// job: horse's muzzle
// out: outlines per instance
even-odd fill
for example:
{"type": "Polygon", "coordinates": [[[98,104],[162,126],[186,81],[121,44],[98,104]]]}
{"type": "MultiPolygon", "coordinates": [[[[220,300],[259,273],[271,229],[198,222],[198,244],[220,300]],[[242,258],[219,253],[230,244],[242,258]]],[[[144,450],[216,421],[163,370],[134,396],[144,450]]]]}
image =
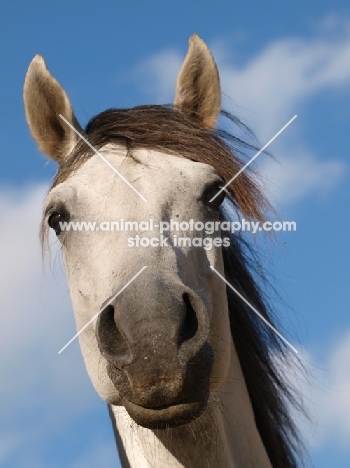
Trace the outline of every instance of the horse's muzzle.
{"type": "Polygon", "coordinates": [[[205,409],[209,394],[210,377],[214,358],[212,348],[208,341],[209,335],[209,314],[199,297],[192,291],[182,285],[181,295],[162,289],[162,297],[155,297],[147,301],[148,306],[145,310],[145,301],[143,297],[123,298],[128,301],[125,309],[122,301],[116,301],[105,308],[98,317],[96,328],[97,341],[102,355],[107,361],[107,373],[123,400],[123,404],[133,419],[142,426],[159,428],[185,424],[197,417],[205,409]]]}

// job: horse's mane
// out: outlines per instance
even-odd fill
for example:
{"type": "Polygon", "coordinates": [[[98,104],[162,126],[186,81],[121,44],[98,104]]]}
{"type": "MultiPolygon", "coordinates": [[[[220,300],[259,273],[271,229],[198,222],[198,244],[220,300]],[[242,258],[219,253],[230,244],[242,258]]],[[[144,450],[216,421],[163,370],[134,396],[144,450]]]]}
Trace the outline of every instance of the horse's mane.
{"type": "MultiPolygon", "coordinates": [[[[283,367],[289,368],[290,363],[286,361],[289,354],[285,344],[259,319],[250,310],[228,286],[227,293],[232,337],[238,354],[253,409],[257,427],[273,467],[289,468],[298,466],[298,461],[302,455],[302,445],[290,412],[292,407],[302,410],[298,394],[283,376],[283,367]],[[275,358],[276,354],[279,358],[278,364],[275,358]]],[[[110,109],[94,117],[85,127],[85,134],[90,143],[98,150],[108,143],[116,143],[126,146],[128,155],[133,158],[133,149],[144,148],[184,157],[213,166],[227,182],[243,167],[244,161],[237,156],[236,145],[243,145],[247,148],[255,147],[222,130],[209,130],[180,112],[166,106],[140,106],[129,109],[110,109]]],[[[258,271],[251,255],[253,251],[244,239],[236,234],[231,236],[230,248],[223,248],[223,254],[226,278],[271,324],[275,326],[270,307],[263,294],[260,280],[262,276],[258,271]]],[[[237,177],[229,188],[231,203],[247,218],[261,221],[265,220],[264,213],[269,206],[250,171],[246,170],[237,177]]],[[[58,171],[51,188],[64,181],[84,163],[94,152],[81,140],[58,171]]],[[[227,112],[222,113],[233,122],[246,128],[238,119],[227,112]]],[[[45,236],[44,226],[42,232],[42,240],[45,236]]]]}

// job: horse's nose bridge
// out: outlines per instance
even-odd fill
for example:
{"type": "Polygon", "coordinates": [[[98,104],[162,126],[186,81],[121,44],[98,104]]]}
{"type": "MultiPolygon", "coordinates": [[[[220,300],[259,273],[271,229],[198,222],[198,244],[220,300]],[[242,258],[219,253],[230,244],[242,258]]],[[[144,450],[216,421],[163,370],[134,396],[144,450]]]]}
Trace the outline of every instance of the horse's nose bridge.
{"type": "Polygon", "coordinates": [[[165,284],[156,278],[152,278],[148,283],[143,285],[130,293],[116,299],[113,303],[115,311],[114,316],[115,324],[125,336],[131,346],[137,347],[140,342],[145,342],[149,340],[151,336],[155,339],[162,336],[170,343],[175,343],[178,338],[179,325],[183,322],[186,312],[186,308],[182,298],[181,292],[178,287],[165,284]]]}

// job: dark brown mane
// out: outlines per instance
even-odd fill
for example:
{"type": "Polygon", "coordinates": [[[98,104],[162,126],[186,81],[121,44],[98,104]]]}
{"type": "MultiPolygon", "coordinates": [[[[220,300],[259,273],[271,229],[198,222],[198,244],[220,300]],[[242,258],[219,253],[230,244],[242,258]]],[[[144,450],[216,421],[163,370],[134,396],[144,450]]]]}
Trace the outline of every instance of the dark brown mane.
{"type": "MultiPolygon", "coordinates": [[[[272,358],[272,354],[276,353],[284,359],[288,354],[284,343],[250,311],[231,289],[227,288],[227,294],[230,316],[231,332],[242,368],[254,412],[256,423],[272,465],[277,468],[289,468],[298,466],[301,455],[301,446],[297,431],[290,415],[291,404],[300,409],[296,395],[286,382],[279,367],[272,358]]],[[[164,153],[178,155],[213,166],[227,182],[245,163],[233,153],[232,145],[243,142],[222,131],[210,131],[180,112],[165,106],[141,106],[130,109],[110,109],[94,117],[88,124],[85,130],[86,137],[95,148],[99,149],[108,143],[116,143],[126,146],[129,156],[133,157],[132,150],[139,148],[158,150],[164,153]]],[[[270,323],[273,323],[269,306],[263,296],[259,280],[255,273],[255,267],[249,260],[249,251],[244,241],[235,234],[231,239],[231,246],[223,251],[226,279],[248,299],[270,323]]],[[[268,204],[249,172],[245,171],[238,176],[230,186],[231,201],[246,218],[262,221],[268,204]]],[[[53,187],[65,180],[83,164],[93,153],[82,140],[59,169],[52,186],[53,187]]],[[[236,121],[234,117],[226,114],[231,120],[236,121]]]]}
{"type": "MultiPolygon", "coordinates": [[[[212,132],[184,114],[169,107],[163,106],[150,105],[126,109],[109,109],[95,116],[86,126],[85,133],[90,143],[98,150],[107,143],[115,142],[126,146],[130,155],[133,149],[142,148],[156,150],[170,154],[178,155],[213,166],[227,182],[243,166],[243,162],[233,154],[229,145],[221,136],[221,131],[212,132]]],[[[265,201],[256,185],[246,174],[242,173],[234,182],[230,188],[232,195],[240,210],[246,217],[263,220],[262,210],[265,206],[265,201]]],[[[86,161],[94,153],[82,140],[74,150],[59,170],[51,188],[64,181],[86,161]]],[[[241,141],[232,137],[233,140],[241,141]]]]}

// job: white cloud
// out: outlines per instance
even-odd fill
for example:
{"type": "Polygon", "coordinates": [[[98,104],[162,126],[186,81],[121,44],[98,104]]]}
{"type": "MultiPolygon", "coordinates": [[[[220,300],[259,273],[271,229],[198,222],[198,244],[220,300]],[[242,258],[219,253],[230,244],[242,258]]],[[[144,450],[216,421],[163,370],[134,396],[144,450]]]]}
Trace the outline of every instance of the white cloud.
{"type": "MultiPolygon", "coordinates": [[[[230,59],[233,52],[229,52],[223,41],[217,41],[212,49],[218,64],[223,93],[236,102],[240,110],[247,109],[248,119],[253,128],[258,130],[260,136],[267,138],[294,115],[303,104],[303,100],[309,99],[318,92],[344,86],[350,84],[350,31],[343,27],[343,34],[325,37],[319,33],[313,39],[289,38],[281,39],[271,43],[241,67],[235,66],[230,59]]],[[[155,54],[142,61],[133,71],[133,76],[143,91],[158,102],[171,102],[174,94],[176,78],[185,56],[172,48],[155,54]]]]}
{"type": "Polygon", "coordinates": [[[331,40],[318,38],[312,39],[287,38],[272,43],[260,52],[260,54],[243,66],[239,68],[227,63],[218,63],[224,92],[235,99],[239,106],[249,110],[249,121],[258,131],[262,138],[267,139],[272,136],[271,131],[276,131],[295,114],[301,110],[305,102],[318,92],[340,87],[350,83],[350,39],[347,34],[340,39],[331,40]]]}
{"type": "MultiPolygon", "coordinates": [[[[296,413],[292,410],[298,428],[308,450],[317,451],[326,445],[336,451],[340,449],[350,451],[350,370],[349,366],[350,358],[350,328],[332,344],[323,359],[317,359],[315,354],[306,349],[298,348],[300,363],[296,360],[294,353],[290,350],[286,365],[284,365],[284,376],[297,390],[306,412],[306,416],[298,412],[296,413]]],[[[275,358],[279,363],[278,354],[275,358]]]]}
{"type": "Polygon", "coordinates": [[[325,362],[318,366],[317,376],[318,388],[315,388],[311,396],[313,400],[313,411],[318,422],[318,438],[315,442],[319,445],[328,440],[341,447],[349,449],[350,445],[350,369],[349,365],[350,359],[350,330],[348,330],[334,346],[325,362]]]}
{"type": "Polygon", "coordinates": [[[183,59],[182,55],[177,50],[166,50],[149,57],[139,64],[134,70],[131,76],[134,77],[141,91],[157,103],[172,103],[174,97],[175,83],[177,74],[181,66],[183,59]]]}
{"type": "MultiPolygon", "coordinates": [[[[222,40],[214,42],[213,52],[218,64],[224,96],[224,107],[232,108],[232,98],[237,113],[255,132],[262,144],[266,142],[295,114],[302,114],[305,107],[315,95],[336,90],[345,92],[350,83],[350,22],[333,16],[325,18],[314,33],[314,37],[304,38],[293,37],[280,39],[269,44],[243,65],[237,67],[232,60],[232,54],[222,40]],[[228,105],[226,95],[231,101],[228,105]]],[[[337,184],[345,170],[345,164],[336,156],[331,160],[323,160],[312,153],[303,140],[302,122],[299,117],[275,142],[272,150],[280,165],[271,160],[264,162],[263,173],[271,193],[281,203],[290,203],[299,200],[312,193],[329,190],[337,184]],[[280,192],[278,186],[283,187],[280,192]]],[[[177,74],[185,57],[175,50],[168,50],[154,55],[145,60],[134,70],[133,74],[143,92],[157,102],[172,102],[177,74]]]]}
{"type": "Polygon", "coordinates": [[[266,158],[260,168],[260,172],[263,182],[262,184],[271,200],[272,205],[296,202],[311,194],[319,193],[320,194],[325,193],[335,187],[344,174],[344,167],[343,163],[337,160],[319,160],[309,151],[302,149],[292,154],[282,148],[278,160],[266,158]]]}

